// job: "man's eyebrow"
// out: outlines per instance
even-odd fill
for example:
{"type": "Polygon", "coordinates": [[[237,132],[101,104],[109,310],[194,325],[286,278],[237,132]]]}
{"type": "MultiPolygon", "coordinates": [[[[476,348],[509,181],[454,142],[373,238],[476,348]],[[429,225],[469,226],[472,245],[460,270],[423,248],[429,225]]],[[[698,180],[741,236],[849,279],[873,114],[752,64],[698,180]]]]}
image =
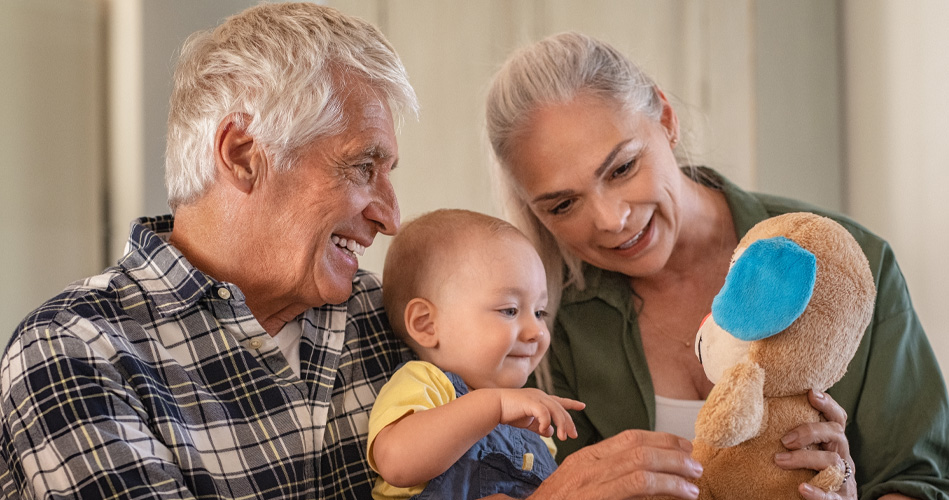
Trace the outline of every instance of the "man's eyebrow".
{"type": "Polygon", "coordinates": [[[387,159],[391,157],[392,153],[386,148],[382,147],[378,145],[370,145],[362,150],[360,156],[376,158],[377,159],[387,159]]]}
{"type": "MultiPolygon", "coordinates": [[[[604,160],[594,173],[594,177],[600,177],[612,164],[619,152],[628,144],[633,140],[631,139],[626,139],[617,144],[608,154],[604,160]]],[[[541,194],[533,199],[532,202],[533,203],[555,199],[571,194],[573,190],[568,189],[541,194]]]]}
{"type": "MultiPolygon", "coordinates": [[[[392,151],[388,148],[378,144],[371,144],[359,149],[353,149],[343,157],[345,163],[350,163],[370,159],[374,161],[385,161],[395,156],[392,151]]],[[[394,164],[392,168],[396,168],[394,164]]],[[[399,160],[396,157],[396,162],[399,160]]]]}

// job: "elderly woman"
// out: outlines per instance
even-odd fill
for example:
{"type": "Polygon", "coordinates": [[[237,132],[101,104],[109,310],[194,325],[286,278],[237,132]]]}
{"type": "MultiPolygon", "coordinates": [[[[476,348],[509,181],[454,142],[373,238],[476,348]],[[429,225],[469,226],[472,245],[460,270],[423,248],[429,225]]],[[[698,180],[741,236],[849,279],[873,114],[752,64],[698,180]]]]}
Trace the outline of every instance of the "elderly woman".
{"type": "MultiPolygon", "coordinates": [[[[944,498],[949,488],[949,407],[943,378],[915,312],[893,254],[887,243],[851,220],[796,201],[744,191],[711,169],[679,166],[675,152],[681,134],[675,110],[654,82],[612,47],[580,34],[566,33],[545,39],[512,55],[494,79],[487,101],[487,129],[513,220],[534,239],[546,263],[554,297],[560,297],[549,361],[553,390],[560,396],[584,401],[588,407],[575,418],[581,438],[559,444],[563,455],[627,429],[662,430],[690,438],[697,413],[712,386],[693,353],[692,338],[725,278],[732,253],[739,239],[758,221],[786,212],[813,211],[837,220],[853,234],[869,259],[879,293],[873,319],[845,378],[826,394],[811,392],[810,401],[827,421],[795,428],[782,439],[787,449],[773,458],[779,467],[820,469],[836,465],[855,472],[840,491],[832,494],[802,484],[799,491],[805,499],[868,498],[944,498]]],[[[639,476],[668,481],[668,472],[644,463],[639,476]]]]}

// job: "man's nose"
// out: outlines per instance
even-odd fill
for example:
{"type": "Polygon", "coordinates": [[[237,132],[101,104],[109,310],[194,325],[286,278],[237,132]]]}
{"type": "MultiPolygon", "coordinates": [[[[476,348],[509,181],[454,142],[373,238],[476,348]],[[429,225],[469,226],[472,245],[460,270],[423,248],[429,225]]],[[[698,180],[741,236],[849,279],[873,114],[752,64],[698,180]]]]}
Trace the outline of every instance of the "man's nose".
{"type": "Polygon", "coordinates": [[[373,198],[365,210],[365,216],[377,224],[379,232],[391,236],[395,234],[400,226],[400,211],[397,198],[393,187],[387,175],[380,178],[374,189],[373,198]]]}

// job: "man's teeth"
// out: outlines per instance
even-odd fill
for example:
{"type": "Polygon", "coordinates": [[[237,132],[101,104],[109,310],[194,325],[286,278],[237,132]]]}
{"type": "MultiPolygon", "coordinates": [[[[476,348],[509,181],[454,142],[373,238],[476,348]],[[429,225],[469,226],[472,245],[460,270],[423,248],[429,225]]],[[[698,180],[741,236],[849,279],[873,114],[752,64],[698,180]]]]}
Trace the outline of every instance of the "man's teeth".
{"type": "Polygon", "coordinates": [[[357,255],[362,256],[364,253],[366,248],[353,240],[349,240],[333,235],[331,239],[334,244],[351,252],[357,255]]]}

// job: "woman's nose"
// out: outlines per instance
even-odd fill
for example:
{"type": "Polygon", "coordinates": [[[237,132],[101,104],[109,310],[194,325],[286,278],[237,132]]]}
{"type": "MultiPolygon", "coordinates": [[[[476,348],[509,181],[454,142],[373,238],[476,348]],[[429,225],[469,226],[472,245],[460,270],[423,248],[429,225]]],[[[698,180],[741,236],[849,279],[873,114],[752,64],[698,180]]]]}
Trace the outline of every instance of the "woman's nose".
{"type": "Polygon", "coordinates": [[[617,233],[622,231],[631,212],[629,204],[619,200],[612,200],[604,198],[598,200],[593,204],[594,214],[594,225],[597,230],[617,233]]]}

